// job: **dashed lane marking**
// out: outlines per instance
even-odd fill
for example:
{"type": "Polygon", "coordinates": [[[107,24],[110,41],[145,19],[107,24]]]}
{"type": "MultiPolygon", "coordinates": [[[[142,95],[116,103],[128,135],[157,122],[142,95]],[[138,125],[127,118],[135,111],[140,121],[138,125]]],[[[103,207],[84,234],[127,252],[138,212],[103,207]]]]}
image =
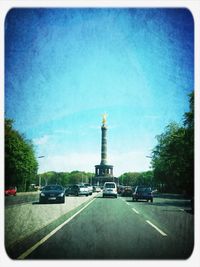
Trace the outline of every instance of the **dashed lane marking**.
{"type": "Polygon", "coordinates": [[[131,209],[136,213],[139,214],[139,212],[134,208],[131,209]]]}
{"type": "Polygon", "coordinates": [[[146,222],[159,232],[162,236],[167,236],[167,234],[165,233],[160,229],[148,220],[146,220],[146,222]]]}
{"type": "Polygon", "coordinates": [[[95,199],[95,198],[93,199],[77,212],[67,220],[63,223],[57,227],[46,236],[43,238],[38,242],[26,251],[20,255],[17,259],[24,259],[29,255],[42,244],[45,242],[53,235],[58,231],[65,225],[68,223],[81,212],[92,203],[95,199]]]}

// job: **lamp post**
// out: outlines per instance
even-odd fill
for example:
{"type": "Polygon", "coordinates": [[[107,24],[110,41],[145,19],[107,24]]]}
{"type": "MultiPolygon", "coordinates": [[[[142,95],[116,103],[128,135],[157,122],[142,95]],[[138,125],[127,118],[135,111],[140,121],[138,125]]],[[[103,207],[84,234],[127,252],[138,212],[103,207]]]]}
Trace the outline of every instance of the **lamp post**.
{"type": "MultiPolygon", "coordinates": [[[[39,188],[41,188],[41,176],[39,174],[39,188]]],[[[44,158],[46,156],[38,156],[38,158],[44,158]]]]}

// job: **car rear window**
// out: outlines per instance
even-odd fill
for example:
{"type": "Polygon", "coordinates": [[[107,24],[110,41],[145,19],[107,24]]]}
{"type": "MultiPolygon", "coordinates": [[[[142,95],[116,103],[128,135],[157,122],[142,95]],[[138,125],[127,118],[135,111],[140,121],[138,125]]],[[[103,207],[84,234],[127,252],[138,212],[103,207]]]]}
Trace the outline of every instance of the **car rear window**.
{"type": "Polygon", "coordinates": [[[137,191],[140,192],[147,192],[147,193],[151,192],[151,188],[138,188],[137,191]]]}
{"type": "Polygon", "coordinates": [[[104,187],[109,188],[115,188],[115,184],[112,183],[108,183],[104,185],[106,186],[104,187]]]}

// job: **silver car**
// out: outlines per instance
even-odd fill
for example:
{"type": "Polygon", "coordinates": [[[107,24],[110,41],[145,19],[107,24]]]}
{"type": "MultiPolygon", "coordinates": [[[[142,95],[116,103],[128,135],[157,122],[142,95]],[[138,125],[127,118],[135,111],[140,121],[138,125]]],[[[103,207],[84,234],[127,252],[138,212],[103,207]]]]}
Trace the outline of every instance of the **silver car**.
{"type": "Polygon", "coordinates": [[[92,185],[88,183],[84,183],[84,186],[88,188],[89,195],[92,195],[93,191],[93,186],[92,185]]]}
{"type": "Polygon", "coordinates": [[[117,198],[117,187],[116,183],[112,182],[106,182],[104,183],[103,192],[103,197],[110,196],[117,198]]]}

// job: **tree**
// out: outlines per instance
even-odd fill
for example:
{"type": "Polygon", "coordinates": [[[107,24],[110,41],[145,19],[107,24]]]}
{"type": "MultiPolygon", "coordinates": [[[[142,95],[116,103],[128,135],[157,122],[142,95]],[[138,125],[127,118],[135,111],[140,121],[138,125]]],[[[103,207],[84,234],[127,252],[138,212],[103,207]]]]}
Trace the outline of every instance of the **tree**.
{"type": "Polygon", "coordinates": [[[187,187],[189,194],[193,196],[194,194],[194,90],[189,96],[189,98],[190,110],[184,114],[184,121],[183,121],[185,128],[185,148],[187,152],[185,156],[186,158],[186,163],[185,167],[187,176],[185,178],[185,183],[187,187]]]}
{"type": "Polygon", "coordinates": [[[13,120],[9,119],[5,119],[5,185],[8,186],[13,185],[17,186],[18,190],[26,191],[29,187],[30,184],[34,181],[37,174],[38,164],[35,157],[32,143],[28,140],[26,140],[24,136],[17,131],[13,129],[13,120]]]}
{"type": "Polygon", "coordinates": [[[69,173],[67,172],[56,172],[51,171],[40,174],[41,179],[43,187],[46,184],[60,184],[64,186],[68,185],[66,184],[71,184],[84,182],[91,182],[91,180],[94,175],[93,173],[88,173],[80,171],[73,171],[69,173]]]}
{"type": "Polygon", "coordinates": [[[135,186],[136,185],[142,185],[153,186],[153,173],[152,171],[149,171],[145,172],[129,172],[122,174],[119,178],[119,183],[123,185],[135,186]]]}
{"type": "Polygon", "coordinates": [[[173,192],[183,192],[193,196],[194,176],[194,92],[190,96],[190,111],[184,114],[184,121],[183,126],[179,125],[176,123],[171,123],[165,128],[165,132],[157,137],[158,143],[153,150],[152,155],[152,165],[154,172],[155,181],[160,185],[161,189],[166,191],[173,192]]]}

